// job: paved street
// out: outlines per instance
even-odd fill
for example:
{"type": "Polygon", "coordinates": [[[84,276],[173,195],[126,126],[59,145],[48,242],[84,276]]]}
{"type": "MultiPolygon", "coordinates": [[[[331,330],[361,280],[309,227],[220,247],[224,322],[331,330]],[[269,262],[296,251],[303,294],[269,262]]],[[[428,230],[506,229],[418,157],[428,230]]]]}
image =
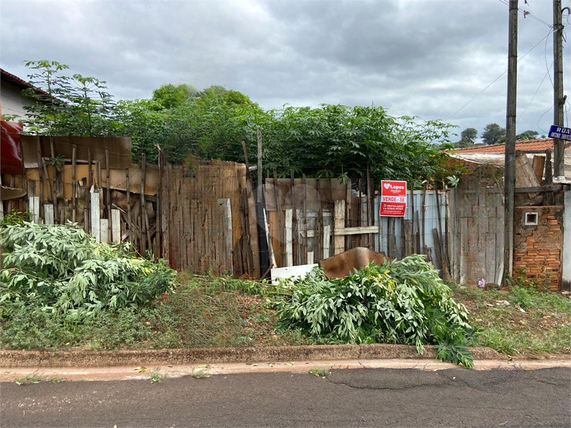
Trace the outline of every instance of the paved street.
{"type": "Polygon", "coordinates": [[[383,369],[332,370],[326,379],[307,373],[255,373],[218,375],[200,379],[189,376],[169,379],[154,384],[149,380],[101,381],[83,381],[18,385],[13,382],[1,384],[1,427],[165,427],[204,426],[240,427],[245,426],[349,427],[416,426],[496,426],[505,427],[528,426],[568,427],[571,423],[571,371],[568,367],[536,370],[500,370],[478,371],[456,368],[436,371],[383,369]]]}

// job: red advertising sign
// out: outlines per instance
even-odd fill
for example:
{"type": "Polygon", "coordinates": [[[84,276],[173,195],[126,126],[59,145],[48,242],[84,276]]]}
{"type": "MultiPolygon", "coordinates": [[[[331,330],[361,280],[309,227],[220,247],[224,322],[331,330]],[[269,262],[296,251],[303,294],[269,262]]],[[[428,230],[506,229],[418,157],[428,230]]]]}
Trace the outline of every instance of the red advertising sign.
{"type": "Polygon", "coordinates": [[[407,204],[407,181],[382,180],[381,185],[380,216],[400,217],[404,218],[407,204]]]}

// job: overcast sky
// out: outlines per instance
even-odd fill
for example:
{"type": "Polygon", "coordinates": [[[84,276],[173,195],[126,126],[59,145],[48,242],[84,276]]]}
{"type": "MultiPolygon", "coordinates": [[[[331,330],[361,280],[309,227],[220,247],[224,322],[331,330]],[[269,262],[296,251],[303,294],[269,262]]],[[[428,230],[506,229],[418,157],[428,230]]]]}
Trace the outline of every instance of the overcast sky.
{"type": "MultiPolygon", "coordinates": [[[[23,78],[30,72],[23,65],[25,60],[54,60],[70,66],[70,71],[107,81],[109,92],[119,99],[150,98],[154,89],[165,83],[189,83],[200,89],[213,85],[220,85],[243,92],[265,109],[278,108],[286,104],[297,106],[317,106],[322,103],[384,106],[392,116],[409,115],[428,120],[440,119],[459,126],[458,131],[471,126],[481,133],[486,124],[496,122],[505,127],[507,50],[508,0],[185,0],[0,0],[0,67],[23,78]]],[[[520,0],[518,87],[518,133],[530,129],[546,134],[553,119],[551,0],[520,0]],[[524,20],[523,9],[531,12],[524,20]]],[[[564,42],[564,65],[567,76],[571,75],[570,42],[564,42]]],[[[570,92],[571,79],[565,78],[566,93],[570,92]]],[[[568,15],[564,13],[563,21],[570,29],[568,15]]],[[[571,0],[562,0],[564,6],[571,6],[571,0]]]]}

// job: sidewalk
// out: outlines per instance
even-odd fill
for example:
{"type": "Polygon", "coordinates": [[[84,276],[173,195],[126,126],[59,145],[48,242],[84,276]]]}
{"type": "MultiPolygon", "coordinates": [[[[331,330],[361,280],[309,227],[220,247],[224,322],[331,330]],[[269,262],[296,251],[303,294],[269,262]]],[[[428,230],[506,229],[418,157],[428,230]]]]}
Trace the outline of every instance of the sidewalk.
{"type": "MultiPolygon", "coordinates": [[[[312,370],[354,369],[365,368],[414,369],[430,371],[458,368],[460,366],[435,360],[417,359],[405,360],[393,359],[383,360],[355,360],[321,361],[269,362],[248,364],[244,363],[176,365],[156,366],[77,367],[32,368],[34,367],[1,369],[0,376],[0,382],[10,382],[28,377],[51,382],[75,380],[89,381],[150,379],[152,372],[168,378],[176,378],[184,376],[191,376],[199,378],[205,378],[214,375],[223,375],[241,373],[263,373],[282,372],[303,373],[312,370]]],[[[571,369],[571,360],[521,360],[508,362],[504,360],[483,360],[475,362],[475,370],[505,369],[510,370],[517,369],[530,370],[557,367],[566,367],[571,369]]]]}
{"type": "MultiPolygon", "coordinates": [[[[373,344],[369,345],[332,345],[255,348],[217,348],[150,350],[104,351],[0,351],[0,381],[12,381],[29,376],[46,380],[98,380],[149,379],[151,372],[173,378],[188,375],[199,377],[237,373],[286,372],[306,372],[312,369],[327,370],[334,369],[379,368],[434,370],[457,368],[457,365],[436,360],[434,350],[427,346],[424,355],[419,355],[414,347],[402,345],[373,344]]],[[[552,359],[530,360],[510,360],[490,348],[472,348],[476,370],[505,369],[523,369],[527,370],[554,367],[571,367],[571,360],[559,355],[552,359]]]]}

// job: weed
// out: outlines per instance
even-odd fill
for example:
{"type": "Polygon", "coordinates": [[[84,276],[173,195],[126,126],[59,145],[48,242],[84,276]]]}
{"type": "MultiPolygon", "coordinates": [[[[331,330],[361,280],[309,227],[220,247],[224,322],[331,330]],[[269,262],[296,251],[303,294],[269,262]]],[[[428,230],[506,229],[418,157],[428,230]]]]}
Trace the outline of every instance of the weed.
{"type": "Polygon", "coordinates": [[[326,378],[329,373],[330,372],[326,369],[310,369],[308,372],[313,375],[318,377],[325,378],[326,378]]]}
{"type": "Polygon", "coordinates": [[[207,369],[200,368],[198,369],[194,369],[191,374],[192,377],[198,379],[208,378],[212,376],[213,375],[206,370],[207,369]]]}
{"type": "Polygon", "coordinates": [[[49,377],[35,373],[28,375],[24,377],[15,379],[15,383],[18,385],[23,385],[34,384],[42,382],[57,383],[62,382],[67,380],[61,377],[49,377]]]}
{"type": "Polygon", "coordinates": [[[15,225],[22,225],[26,222],[31,220],[31,212],[21,212],[16,210],[9,214],[5,215],[3,219],[0,222],[0,227],[3,227],[15,225]]]}
{"type": "Polygon", "coordinates": [[[519,286],[515,286],[511,288],[510,296],[512,301],[516,304],[523,308],[530,308],[532,301],[532,296],[529,288],[519,286]]]}
{"type": "Polygon", "coordinates": [[[481,334],[471,339],[469,344],[475,346],[487,346],[507,355],[518,356],[530,356],[548,353],[571,354],[571,346],[569,339],[571,335],[571,300],[555,293],[539,291],[535,288],[520,285],[514,285],[505,292],[485,291],[455,286],[454,291],[455,298],[468,306],[470,310],[470,322],[476,327],[481,329],[481,334]],[[510,304],[497,305],[498,301],[506,301],[510,304]],[[525,312],[521,311],[517,306],[524,308],[525,312]]]}
{"type": "Polygon", "coordinates": [[[162,381],[168,377],[168,373],[161,373],[159,368],[156,368],[149,372],[149,377],[151,381],[151,383],[158,383],[162,381]]]}

